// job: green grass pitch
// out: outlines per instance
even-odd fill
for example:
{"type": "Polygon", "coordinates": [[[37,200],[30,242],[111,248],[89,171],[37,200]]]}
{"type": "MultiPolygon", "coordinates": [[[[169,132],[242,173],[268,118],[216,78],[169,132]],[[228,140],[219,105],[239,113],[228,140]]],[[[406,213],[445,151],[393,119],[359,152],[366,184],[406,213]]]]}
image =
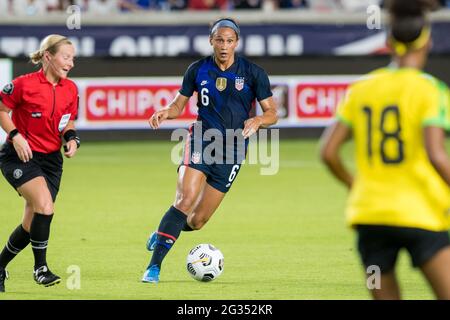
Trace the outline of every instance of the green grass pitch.
{"type": "MultiPolygon", "coordinates": [[[[345,225],[344,212],[346,190],[333,179],[318,159],[318,142],[314,140],[285,140],[280,144],[280,169],[278,174],[270,176],[260,175],[260,165],[244,165],[232,188],[213,217],[201,231],[182,234],[163,264],[160,283],[156,285],[140,283],[141,277],[150,257],[145,248],[147,237],[157,226],[162,216],[174,199],[176,183],[176,165],[169,160],[173,142],[84,143],[76,157],[65,161],[63,180],[55,211],[48,252],[49,267],[63,279],[60,285],[47,288],[36,285],[32,278],[33,262],[31,248],[27,247],[9,266],[10,278],[6,283],[7,292],[0,295],[0,299],[174,299],[178,300],[197,299],[370,299],[365,284],[364,271],[360,265],[354,243],[354,233],[345,225]],[[210,283],[197,282],[188,275],[185,265],[187,253],[195,244],[210,243],[218,247],[225,255],[225,269],[221,277],[210,283]],[[80,289],[72,288],[71,265],[80,270],[80,289]]],[[[19,223],[22,215],[23,201],[2,177],[0,184],[0,244],[2,248],[10,233],[19,223]]],[[[409,258],[403,253],[400,257],[398,272],[404,299],[432,299],[431,292],[421,275],[410,267],[409,258]]],[[[343,152],[351,166],[351,144],[343,152]]]]}

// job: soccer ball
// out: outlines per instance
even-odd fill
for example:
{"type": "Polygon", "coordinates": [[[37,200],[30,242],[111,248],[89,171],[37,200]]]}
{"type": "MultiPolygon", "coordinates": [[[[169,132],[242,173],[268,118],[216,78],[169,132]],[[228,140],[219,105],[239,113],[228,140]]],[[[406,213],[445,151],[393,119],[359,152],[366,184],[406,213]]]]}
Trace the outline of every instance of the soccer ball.
{"type": "Polygon", "coordinates": [[[220,250],[219,250],[210,244],[200,244],[191,249],[187,257],[187,261],[186,266],[189,273],[193,278],[199,281],[208,282],[214,280],[222,274],[224,267],[224,257],[220,250]]]}

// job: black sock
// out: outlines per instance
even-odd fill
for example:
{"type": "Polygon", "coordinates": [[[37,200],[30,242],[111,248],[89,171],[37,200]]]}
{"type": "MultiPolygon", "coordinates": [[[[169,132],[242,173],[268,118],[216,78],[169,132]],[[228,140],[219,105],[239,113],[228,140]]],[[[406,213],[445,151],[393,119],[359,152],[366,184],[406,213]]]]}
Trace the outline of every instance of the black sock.
{"type": "Polygon", "coordinates": [[[4,269],[13,258],[30,243],[30,234],[24,230],[21,224],[11,233],[9,239],[0,255],[0,268],[4,269]]]}
{"type": "Polygon", "coordinates": [[[46,215],[35,213],[31,224],[30,233],[30,239],[33,251],[35,262],[35,270],[42,266],[47,264],[46,259],[46,254],[48,242],[50,231],[50,226],[53,216],[54,215],[46,215]]]}
{"type": "Polygon", "coordinates": [[[153,265],[157,265],[161,267],[162,262],[165,257],[179,236],[186,222],[187,217],[184,213],[177,209],[173,206],[171,206],[162,219],[158,228],[157,243],[154,251],[152,257],[149,267],[153,265]]]}

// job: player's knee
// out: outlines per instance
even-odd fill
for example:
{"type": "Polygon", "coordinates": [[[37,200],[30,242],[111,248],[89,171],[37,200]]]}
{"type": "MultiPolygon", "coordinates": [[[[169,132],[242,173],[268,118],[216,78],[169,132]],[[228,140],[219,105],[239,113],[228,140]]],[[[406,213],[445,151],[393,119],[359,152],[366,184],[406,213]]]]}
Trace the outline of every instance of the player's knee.
{"type": "Polygon", "coordinates": [[[37,201],[33,204],[34,213],[35,212],[45,215],[49,215],[53,214],[54,209],[53,202],[51,199],[41,199],[37,201]]]}
{"type": "Polygon", "coordinates": [[[190,211],[194,204],[195,199],[193,196],[186,194],[188,195],[182,195],[177,198],[176,203],[176,207],[183,212],[188,212],[190,211]]]}

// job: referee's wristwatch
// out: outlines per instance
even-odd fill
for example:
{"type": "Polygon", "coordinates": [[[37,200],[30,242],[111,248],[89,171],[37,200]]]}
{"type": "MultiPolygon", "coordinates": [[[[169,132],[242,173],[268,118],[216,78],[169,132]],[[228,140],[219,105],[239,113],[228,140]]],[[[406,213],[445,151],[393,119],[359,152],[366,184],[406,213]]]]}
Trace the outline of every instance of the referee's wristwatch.
{"type": "Polygon", "coordinates": [[[76,142],[77,148],[77,149],[80,148],[81,142],[80,143],[80,138],[77,136],[72,139],[73,140],[76,142]]]}
{"type": "Polygon", "coordinates": [[[76,141],[77,149],[80,147],[81,143],[80,144],[80,139],[77,133],[74,129],[70,129],[64,133],[64,139],[68,142],[72,140],[76,141]]]}
{"type": "Polygon", "coordinates": [[[11,141],[12,141],[14,137],[18,134],[19,134],[19,132],[17,128],[16,128],[12,130],[11,130],[8,135],[8,139],[11,141]]]}

